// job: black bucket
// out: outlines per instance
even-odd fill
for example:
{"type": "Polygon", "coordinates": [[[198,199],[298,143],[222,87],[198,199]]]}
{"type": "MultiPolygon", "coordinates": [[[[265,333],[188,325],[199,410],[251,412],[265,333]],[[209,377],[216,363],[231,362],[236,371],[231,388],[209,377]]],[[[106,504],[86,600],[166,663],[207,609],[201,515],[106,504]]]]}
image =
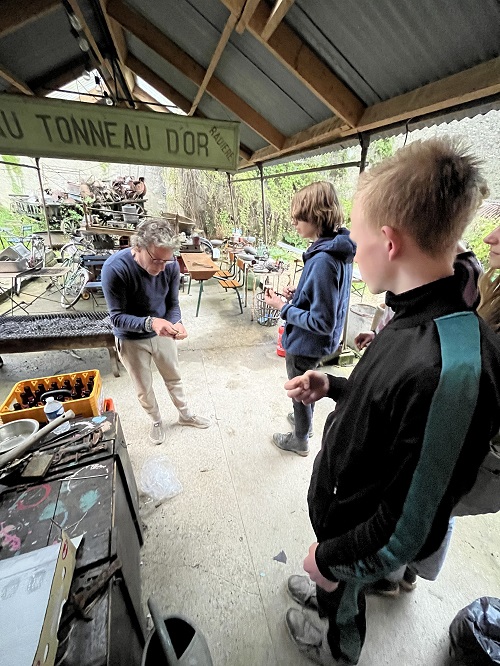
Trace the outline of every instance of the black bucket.
{"type": "Polygon", "coordinates": [[[213,666],[213,664],[207,643],[202,633],[193,626],[189,620],[179,615],[171,615],[163,619],[163,628],[159,628],[163,635],[163,646],[156,628],[148,636],[144,649],[141,666],[213,666]],[[169,645],[169,649],[164,649],[165,642],[169,645]]]}

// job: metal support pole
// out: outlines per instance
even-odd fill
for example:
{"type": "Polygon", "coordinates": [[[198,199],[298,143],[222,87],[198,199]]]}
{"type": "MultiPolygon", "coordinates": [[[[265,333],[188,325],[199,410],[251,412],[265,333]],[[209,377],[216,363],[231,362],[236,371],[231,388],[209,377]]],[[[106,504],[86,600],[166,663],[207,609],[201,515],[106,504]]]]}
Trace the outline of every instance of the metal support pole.
{"type": "Polygon", "coordinates": [[[259,170],[260,176],[261,188],[262,210],[263,231],[264,245],[268,246],[268,234],[266,216],[266,212],[264,182],[263,167],[261,163],[257,165],[259,170]]]}
{"type": "MultiPolygon", "coordinates": [[[[358,134],[361,150],[359,170],[361,174],[365,170],[368,150],[370,143],[370,135],[362,133],[358,134]]],[[[352,284],[352,276],[351,278],[351,284],[349,288],[346,316],[343,332],[342,352],[347,351],[347,335],[350,307],[352,284]]]]}
{"type": "Polygon", "coordinates": [[[45,216],[46,222],[47,232],[48,238],[48,242],[50,249],[54,249],[53,248],[52,240],[49,225],[49,217],[45,199],[42,180],[41,173],[40,162],[40,158],[36,156],[35,160],[41,194],[41,198],[45,216]]]}
{"type": "Polygon", "coordinates": [[[234,196],[232,182],[231,175],[228,171],[227,174],[228,183],[230,198],[232,214],[234,228],[238,227],[237,226],[236,221],[236,217],[234,200],[234,196]]]}

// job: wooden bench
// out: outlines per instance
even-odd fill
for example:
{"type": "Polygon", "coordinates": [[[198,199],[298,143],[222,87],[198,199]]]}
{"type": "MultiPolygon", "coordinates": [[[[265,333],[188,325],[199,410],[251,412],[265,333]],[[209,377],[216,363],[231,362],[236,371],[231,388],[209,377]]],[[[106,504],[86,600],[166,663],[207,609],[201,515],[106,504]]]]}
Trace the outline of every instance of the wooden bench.
{"type": "Polygon", "coordinates": [[[69,313],[0,317],[0,368],[3,364],[1,354],[89,348],[107,348],[114,376],[119,377],[118,355],[115,346],[115,341],[108,312],[82,312],[80,313],[69,313]]]}

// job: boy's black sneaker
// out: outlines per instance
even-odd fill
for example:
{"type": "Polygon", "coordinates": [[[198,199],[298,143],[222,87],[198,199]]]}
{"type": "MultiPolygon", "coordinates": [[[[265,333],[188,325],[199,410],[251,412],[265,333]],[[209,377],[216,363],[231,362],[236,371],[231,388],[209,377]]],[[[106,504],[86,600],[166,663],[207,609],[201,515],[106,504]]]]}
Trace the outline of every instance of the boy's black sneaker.
{"type": "Polygon", "coordinates": [[[410,568],[406,566],[405,572],[402,579],[399,581],[400,587],[404,590],[408,592],[412,591],[416,588],[417,584],[417,574],[410,568]]]}

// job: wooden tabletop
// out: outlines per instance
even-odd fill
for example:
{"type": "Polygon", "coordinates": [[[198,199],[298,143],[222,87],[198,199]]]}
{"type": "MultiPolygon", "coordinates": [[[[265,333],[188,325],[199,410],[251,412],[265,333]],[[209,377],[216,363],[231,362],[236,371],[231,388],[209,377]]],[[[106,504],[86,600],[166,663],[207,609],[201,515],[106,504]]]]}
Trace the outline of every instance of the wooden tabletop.
{"type": "Polygon", "coordinates": [[[202,252],[203,253],[181,253],[181,257],[191,277],[196,280],[206,280],[212,277],[216,272],[220,270],[219,266],[213,262],[211,258],[207,254],[202,252]]]}

